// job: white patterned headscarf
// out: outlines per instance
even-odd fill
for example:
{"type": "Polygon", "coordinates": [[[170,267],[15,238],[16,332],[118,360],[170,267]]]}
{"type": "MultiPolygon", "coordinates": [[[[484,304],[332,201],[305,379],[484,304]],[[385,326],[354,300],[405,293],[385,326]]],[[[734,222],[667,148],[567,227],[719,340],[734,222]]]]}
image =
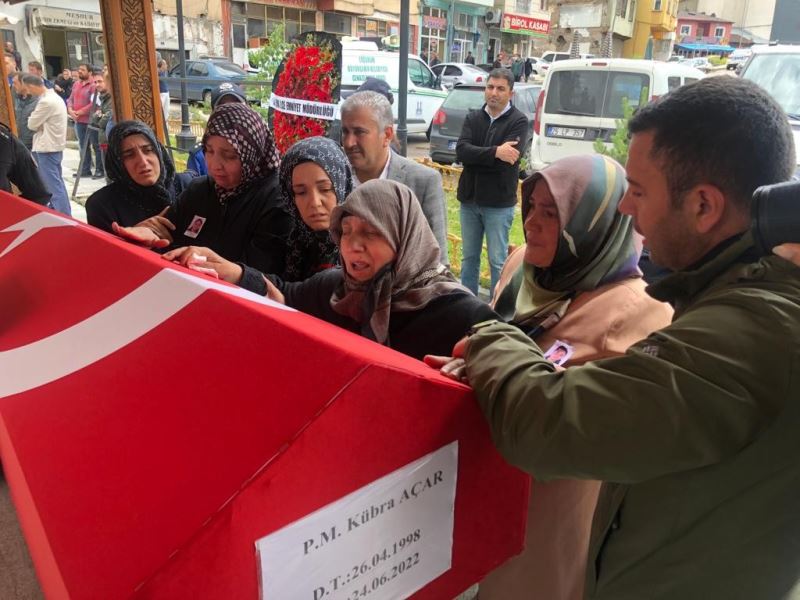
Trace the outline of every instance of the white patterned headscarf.
{"type": "Polygon", "coordinates": [[[269,129],[261,116],[247,105],[240,103],[229,103],[217,107],[211,115],[208,121],[202,144],[205,151],[207,141],[210,136],[220,136],[230,143],[237,152],[242,164],[242,178],[237,187],[231,190],[223,189],[214,183],[217,198],[223,204],[246,189],[255,181],[277,170],[280,164],[280,158],[269,129]]]}

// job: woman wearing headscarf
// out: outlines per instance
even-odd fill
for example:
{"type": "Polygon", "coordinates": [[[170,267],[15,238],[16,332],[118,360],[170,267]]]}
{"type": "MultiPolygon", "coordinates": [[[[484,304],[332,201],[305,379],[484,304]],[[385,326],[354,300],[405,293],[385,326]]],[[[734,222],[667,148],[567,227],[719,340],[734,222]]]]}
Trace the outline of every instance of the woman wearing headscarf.
{"type": "MultiPolygon", "coordinates": [[[[492,305],[503,318],[524,330],[555,364],[568,368],[591,360],[622,355],[629,346],[670,323],[672,309],[648,296],[637,264],[642,246],[629,218],[616,210],[626,190],[624,169],[610,158],[598,155],[585,155],[561,159],[524,181],[522,190],[525,243],[506,260],[492,305]]],[[[552,599],[577,600],[582,598],[591,521],[599,490],[599,481],[533,481],[530,499],[525,551],[488,575],[480,585],[480,600],[552,599]]],[[[462,360],[442,369],[447,374],[464,366],[462,360]]],[[[433,366],[442,365],[434,360],[426,361],[433,366]]]]}
{"type": "Polygon", "coordinates": [[[286,265],[287,237],[291,228],[291,219],[282,206],[278,183],[279,156],[271,135],[260,115],[244,104],[232,103],[218,106],[209,118],[202,143],[209,174],[195,179],[165,216],[174,224],[172,247],[179,249],[164,256],[188,265],[195,254],[206,260],[204,249],[210,249],[209,255],[223,257],[224,266],[232,271],[219,274],[222,278],[263,294],[266,290],[261,272],[283,274],[286,265]]]}
{"type": "Polygon", "coordinates": [[[331,215],[335,206],[342,204],[353,188],[352,177],[348,160],[340,146],[332,140],[324,137],[312,137],[297,142],[287,151],[282,160],[279,177],[284,205],[292,220],[292,228],[288,238],[285,279],[289,281],[302,281],[318,272],[337,265],[339,256],[338,248],[329,231],[331,215]]]}
{"type": "Polygon", "coordinates": [[[192,178],[193,174],[189,173],[176,174],[173,162],[166,148],[159,142],[150,128],[140,121],[129,120],[120,122],[110,132],[105,158],[105,172],[111,183],[92,194],[85,203],[88,224],[112,233],[114,223],[121,227],[145,227],[155,230],[163,237],[171,239],[171,227],[161,215],[175,200],[192,178]]]}
{"type": "Polygon", "coordinates": [[[341,267],[325,270],[302,282],[288,283],[271,277],[269,297],[416,358],[429,353],[446,352],[476,323],[496,317],[494,312],[462,286],[439,260],[439,247],[416,198],[410,189],[394,181],[377,179],[364,183],[349,195],[344,203],[333,210],[330,230],[333,241],[339,246],[341,267]]]}

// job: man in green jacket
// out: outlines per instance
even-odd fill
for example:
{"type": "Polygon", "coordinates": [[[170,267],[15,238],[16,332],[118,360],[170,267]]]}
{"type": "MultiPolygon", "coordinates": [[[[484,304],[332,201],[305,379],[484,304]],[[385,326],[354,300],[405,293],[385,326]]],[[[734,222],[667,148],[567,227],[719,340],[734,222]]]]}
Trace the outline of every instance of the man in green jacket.
{"type": "MultiPolygon", "coordinates": [[[[489,423],[495,444],[506,459],[540,479],[583,478],[604,480],[593,524],[585,586],[586,598],[616,600],[772,600],[800,597],[800,268],[778,256],[758,257],[749,232],[750,197],[758,186],[788,180],[796,164],[791,129],[783,112],[767,93],[750,81],[714,76],[683,87],[642,108],[629,122],[631,137],[627,170],[629,188],[619,210],[631,216],[654,260],[674,272],[647,291],[676,308],[673,323],[631,347],[626,355],[559,371],[543,357],[542,350],[516,328],[499,323],[481,324],[453,350],[465,360],[465,374],[489,423]]],[[[459,364],[450,362],[443,370],[459,377],[459,364]]]]}

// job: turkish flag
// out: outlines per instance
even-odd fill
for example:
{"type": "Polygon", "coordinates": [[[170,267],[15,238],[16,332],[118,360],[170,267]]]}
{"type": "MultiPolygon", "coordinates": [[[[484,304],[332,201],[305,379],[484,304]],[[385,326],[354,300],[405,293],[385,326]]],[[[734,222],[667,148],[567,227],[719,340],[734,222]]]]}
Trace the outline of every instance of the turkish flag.
{"type": "Polygon", "coordinates": [[[49,598],[258,598],[259,580],[255,541],[450,443],[459,442],[451,568],[415,594],[414,598],[450,598],[522,549],[529,478],[506,464],[493,448],[486,425],[467,387],[448,381],[418,361],[309,316],[166,262],[160,256],[6,193],[0,198],[0,457],[42,587],[49,598]]]}

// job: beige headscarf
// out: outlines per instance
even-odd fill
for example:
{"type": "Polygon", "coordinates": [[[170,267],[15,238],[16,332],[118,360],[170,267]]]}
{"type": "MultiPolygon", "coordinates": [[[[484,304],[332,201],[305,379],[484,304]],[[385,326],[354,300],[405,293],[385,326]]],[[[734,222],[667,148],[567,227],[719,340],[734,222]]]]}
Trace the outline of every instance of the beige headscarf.
{"type": "Polygon", "coordinates": [[[342,205],[335,207],[332,213],[330,231],[335,244],[340,245],[343,219],[348,216],[356,216],[369,223],[382,234],[396,253],[394,261],[381,270],[369,282],[360,282],[351,277],[345,269],[343,283],[335,290],[330,305],[338,313],[348,316],[362,325],[361,334],[380,343],[388,345],[389,320],[392,312],[409,312],[421,309],[437,297],[451,293],[456,290],[466,290],[439,260],[440,249],[423,213],[417,198],[407,186],[393,181],[376,179],[365,182],[350,194],[342,205]]]}

